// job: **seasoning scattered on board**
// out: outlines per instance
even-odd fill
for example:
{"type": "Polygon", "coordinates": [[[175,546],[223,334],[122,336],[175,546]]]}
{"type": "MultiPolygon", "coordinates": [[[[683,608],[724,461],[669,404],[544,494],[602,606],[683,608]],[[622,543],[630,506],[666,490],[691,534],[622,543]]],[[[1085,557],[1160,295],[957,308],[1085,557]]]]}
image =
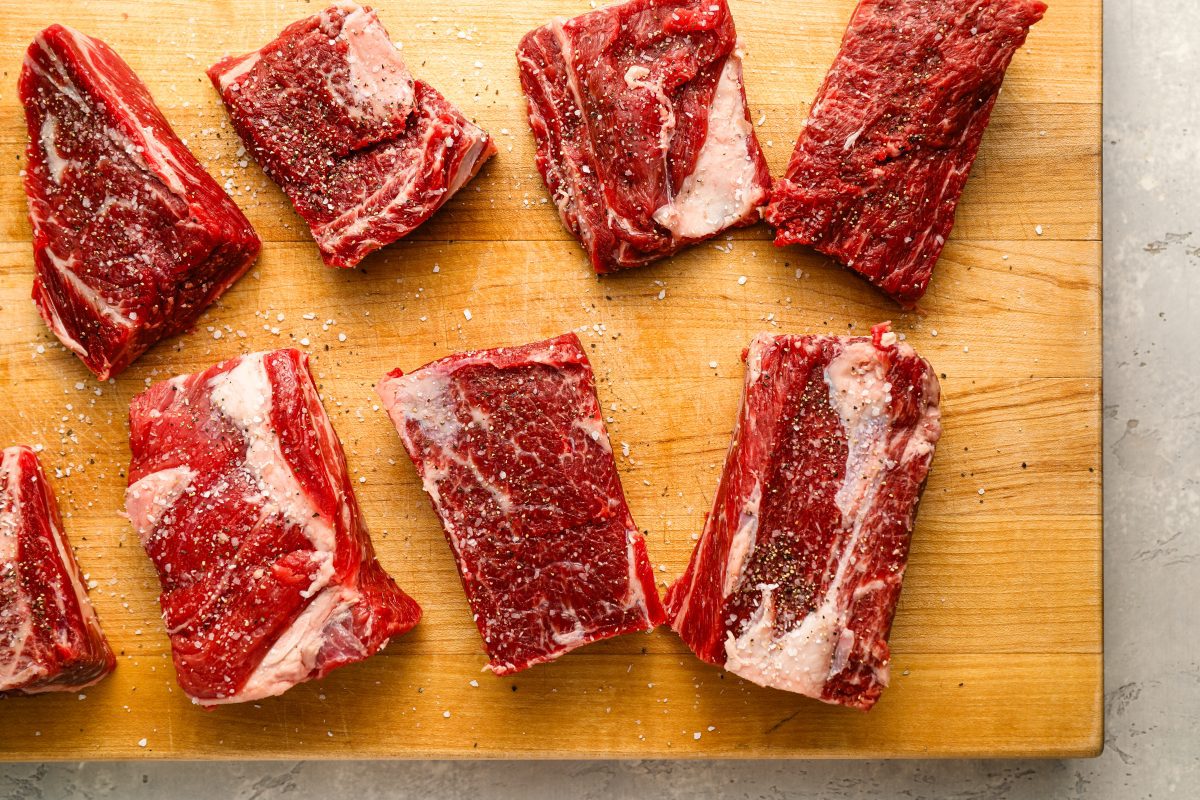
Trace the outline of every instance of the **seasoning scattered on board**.
{"type": "Polygon", "coordinates": [[[838,54],[817,95],[783,178],[776,181],[765,217],[776,230],[776,245],[807,244],[862,275],[902,305],[910,308],[925,294],[933,269],[953,225],[955,211],[1011,59],[1047,8],[1040,0],[861,0],[851,19],[838,54]]]}
{"type": "Polygon", "coordinates": [[[644,265],[732,227],[753,224],[768,198],[771,177],[749,117],[742,77],[742,55],[726,0],[633,0],[565,20],[556,20],[525,35],[517,51],[521,83],[528,100],[529,119],[537,144],[537,165],[563,221],[587,251],[597,273],[644,265]]]}
{"type": "Polygon", "coordinates": [[[442,523],[494,673],[513,673],[556,658],[582,645],[628,632],[648,630],[665,621],[644,542],[628,509],[595,392],[593,372],[578,337],[573,333],[535,344],[454,354],[406,374],[397,369],[382,380],[377,392],[398,430],[442,523]]]}
{"type": "Polygon", "coordinates": [[[900,591],[918,503],[940,433],[939,384],[931,366],[881,324],[871,337],[758,335],[747,349],[744,395],[712,510],[685,574],[668,591],[666,602],[672,626],[699,657],[755,683],[866,710],[876,702],[889,679],[888,637],[900,591]]]}
{"type": "Polygon", "coordinates": [[[160,600],[180,685],[195,702],[205,706],[254,700],[280,694],[300,682],[321,677],[333,669],[368,657],[417,624],[421,610],[379,566],[352,487],[341,445],[323,408],[304,353],[287,349],[240,356],[197,373],[157,383],[135,398],[130,409],[132,461],[125,510],[158,572],[162,590],[160,600]]]}
{"type": "Polygon", "coordinates": [[[467,183],[497,150],[492,140],[429,85],[412,77],[373,9],[339,1],[320,13],[292,24],[264,48],[242,56],[225,58],[208,70],[246,147],[270,178],[279,184],[308,225],[327,265],[352,268],[370,253],[411,233],[467,183]]]}

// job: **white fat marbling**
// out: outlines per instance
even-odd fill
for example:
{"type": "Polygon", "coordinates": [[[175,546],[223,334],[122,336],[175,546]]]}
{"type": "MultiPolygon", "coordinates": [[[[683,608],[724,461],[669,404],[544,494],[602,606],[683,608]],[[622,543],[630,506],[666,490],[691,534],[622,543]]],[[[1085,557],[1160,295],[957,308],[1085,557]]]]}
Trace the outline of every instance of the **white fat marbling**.
{"type": "MultiPolygon", "coordinates": [[[[856,561],[856,554],[868,516],[887,468],[887,427],[890,421],[891,387],[886,381],[886,367],[874,345],[867,341],[850,343],[826,365],[825,376],[831,405],[838,414],[848,446],[844,480],[834,499],[842,515],[842,525],[848,532],[837,555],[834,574],[815,609],[798,626],[780,635],[775,632],[774,585],[760,585],[761,599],[759,607],[738,636],[729,631],[726,643],[727,669],[754,682],[819,698],[828,677],[844,666],[854,639],[845,636],[851,606],[841,595],[856,561]]],[[[886,686],[887,670],[879,670],[876,675],[886,686]]]]}
{"type": "Polygon", "coordinates": [[[292,472],[281,451],[279,438],[271,424],[272,387],[263,361],[264,353],[245,355],[235,367],[214,377],[209,386],[214,406],[241,430],[246,442],[245,469],[256,480],[263,503],[263,515],[279,513],[289,522],[302,530],[311,543],[318,557],[330,562],[322,566],[305,596],[312,596],[327,584],[333,572],[332,560],[336,547],[336,534],[332,520],[319,513],[292,472]]]}
{"type": "MultiPolygon", "coordinates": [[[[4,628],[13,628],[12,633],[5,637],[4,647],[0,647],[0,691],[18,686],[38,676],[43,670],[35,659],[25,658],[24,649],[32,636],[32,616],[25,594],[18,589],[0,612],[4,617],[4,628]]],[[[18,448],[7,448],[0,463],[0,474],[4,496],[0,502],[0,569],[5,576],[17,570],[19,520],[17,514],[20,474],[18,448]]]]}

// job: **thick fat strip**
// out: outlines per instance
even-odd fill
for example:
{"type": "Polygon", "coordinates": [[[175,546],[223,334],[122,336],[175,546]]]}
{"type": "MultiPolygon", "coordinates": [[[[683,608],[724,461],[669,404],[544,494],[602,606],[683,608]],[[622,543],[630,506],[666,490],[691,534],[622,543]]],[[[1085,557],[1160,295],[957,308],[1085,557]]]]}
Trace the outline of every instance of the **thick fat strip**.
{"type": "Polygon", "coordinates": [[[349,89],[354,102],[347,108],[351,115],[360,118],[384,117],[399,108],[405,114],[412,109],[414,101],[414,82],[398,52],[376,14],[351,2],[336,4],[347,14],[338,35],[347,45],[346,61],[349,71],[349,89]]]}
{"type": "Polygon", "coordinates": [[[744,96],[740,50],[735,50],[726,61],[709,110],[707,134],[693,170],[684,180],[677,194],[655,212],[654,219],[679,239],[698,240],[714,235],[751,217],[767,199],[768,189],[759,178],[753,127],[748,117],[744,96]]]}
{"type": "Polygon", "coordinates": [[[52,691],[77,691],[98,682],[115,668],[115,658],[101,630],[74,555],[62,529],[62,521],[44,473],[31,447],[6,447],[0,460],[0,694],[34,694],[52,691]]]}
{"type": "Polygon", "coordinates": [[[198,373],[155,384],[131,405],[131,451],[127,511],[160,575],[162,604],[181,685],[196,702],[208,706],[249,701],[279,694],[299,682],[321,677],[335,667],[365,659],[416,624],[421,611],[379,567],[356,502],[341,447],[320,402],[303,354],[290,350],[245,355],[198,373]]]}
{"type": "Polygon", "coordinates": [[[517,51],[522,87],[528,99],[528,116],[537,144],[537,166],[565,225],[582,244],[598,274],[647,264],[734,226],[753,224],[770,191],[770,175],[751,123],[741,75],[741,55],[726,0],[628,0],[565,21],[555,20],[525,35],[517,51]]]}
{"type": "Polygon", "coordinates": [[[667,604],[673,626],[700,657],[756,683],[864,709],[873,704],[888,681],[887,637],[902,579],[916,506],[940,431],[938,385],[931,367],[881,325],[873,339],[760,335],[748,348],[746,386],[731,446],[711,515],[685,575],[668,591],[667,604]]]}
{"type": "Polygon", "coordinates": [[[1047,9],[1042,0],[861,0],[851,18],[837,56],[819,90],[783,178],[777,180],[763,217],[776,229],[776,245],[806,244],[857,272],[907,308],[921,300],[952,227],[956,210],[1011,59],[1047,9]]]}
{"type": "Polygon", "coordinates": [[[315,551],[331,558],[336,546],[336,534],[331,520],[324,517],[315,507],[298,481],[282,451],[279,436],[271,424],[273,387],[264,363],[264,353],[253,353],[241,358],[232,369],[215,375],[209,383],[209,390],[215,406],[240,429],[246,443],[244,466],[260,488],[264,515],[282,514],[290,523],[301,529],[312,544],[315,551]]]}
{"type": "Polygon", "coordinates": [[[546,662],[584,644],[623,633],[651,628],[664,619],[643,541],[626,505],[596,397],[591,369],[578,339],[572,333],[543,343],[452,355],[407,374],[395,371],[380,383],[378,391],[440,517],[494,672],[503,675],[546,662]]]}

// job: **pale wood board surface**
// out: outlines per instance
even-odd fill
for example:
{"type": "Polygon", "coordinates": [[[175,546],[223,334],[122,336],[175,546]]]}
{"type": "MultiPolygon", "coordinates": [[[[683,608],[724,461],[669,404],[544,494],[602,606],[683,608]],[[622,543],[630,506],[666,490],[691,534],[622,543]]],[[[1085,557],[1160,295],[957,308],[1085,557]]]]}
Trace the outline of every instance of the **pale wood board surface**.
{"type": "MultiPolygon", "coordinates": [[[[536,173],[513,53],[521,34],[551,18],[589,10],[581,0],[464,1],[382,0],[373,4],[412,68],[496,136],[501,151],[473,183],[412,237],[346,272],[325,269],[300,220],[255,164],[238,165],[237,142],[203,70],[223,54],[252,50],[322,4],[295,0],[0,3],[0,304],[0,378],[8,393],[0,418],[0,444],[42,444],[67,525],[119,663],[113,676],[83,694],[0,700],[0,759],[134,758],[996,756],[1074,756],[1098,753],[1102,739],[1100,191],[1101,10],[1096,0],[1057,0],[1015,59],[959,211],[958,221],[919,313],[904,313],[858,279],[803,248],[775,249],[762,225],[735,233],[729,253],[705,244],[658,265],[597,280],[563,229],[536,173]],[[490,675],[441,530],[391,424],[375,406],[372,385],[393,366],[409,369],[455,350],[524,342],[579,329],[595,368],[616,451],[629,501],[663,585],[682,572],[714,492],[742,384],[741,351],[755,332],[861,332],[887,318],[942,374],[945,432],[925,495],[893,636],[893,684],[869,715],[757,687],[700,663],[667,628],[597,644],[511,678],[490,675]],[[198,369],[240,352],[301,345],[306,337],[326,405],[344,442],[381,562],[426,610],[423,622],[376,657],[262,703],[205,712],[190,704],[175,685],[152,567],[120,512],[128,456],[126,410],[147,381],[198,369]],[[47,332],[29,299],[33,265],[20,171],[26,135],[15,86],[23,52],[36,31],[57,21],[107,40],[144,79],[177,131],[245,209],[265,242],[261,260],[190,333],[156,347],[119,378],[102,386],[47,332]]],[[[780,175],[813,95],[838,46],[853,0],[734,1],[752,112],[774,173],[780,175]]]]}

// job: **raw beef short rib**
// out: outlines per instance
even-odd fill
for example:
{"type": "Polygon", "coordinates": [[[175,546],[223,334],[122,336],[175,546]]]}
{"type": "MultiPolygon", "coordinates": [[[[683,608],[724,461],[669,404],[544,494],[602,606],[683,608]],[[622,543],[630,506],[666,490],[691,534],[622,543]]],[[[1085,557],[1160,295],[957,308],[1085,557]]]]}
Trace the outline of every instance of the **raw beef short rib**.
{"type": "Polygon", "coordinates": [[[569,334],[541,343],[452,355],[407,374],[396,370],[379,383],[378,392],[397,429],[441,520],[493,671],[508,674],[548,661],[585,644],[629,632],[651,629],[665,620],[643,540],[628,509],[596,397],[592,370],[577,336],[569,334]]]}
{"type": "Polygon", "coordinates": [[[56,24],[39,33],[27,52],[18,87],[25,109],[29,139],[25,175],[35,259],[33,299],[51,331],[103,381],[120,372],[157,341],[189,329],[204,310],[248,269],[262,246],[247,219],[176,136],[140,80],[120,57],[101,41],[56,24]]]}
{"type": "Polygon", "coordinates": [[[776,230],[776,245],[807,244],[854,270],[906,307],[914,305],[924,294],[954,220],[954,214],[1011,59],[1047,7],[1038,0],[861,0],[850,22],[837,57],[818,93],[783,179],[777,180],[765,218],[776,230]]]}
{"type": "Polygon", "coordinates": [[[353,491],[340,442],[322,406],[303,354],[292,349],[240,356],[200,372],[157,383],[133,400],[130,411],[132,460],[125,508],[161,580],[160,602],[170,638],[179,684],[194,701],[204,706],[249,701],[280,694],[300,682],[321,677],[334,668],[366,659],[417,623],[421,610],[379,566],[353,491]]]}
{"type": "Polygon", "coordinates": [[[756,683],[863,710],[871,708],[888,682],[888,637],[901,587],[917,506],[940,433],[939,385],[931,366],[884,327],[874,329],[874,338],[759,334],[748,348],[744,395],[714,505],[685,574],[669,589],[666,602],[672,626],[700,658],[756,683]]]}
{"type": "Polygon", "coordinates": [[[271,179],[278,183],[308,225],[327,265],[352,268],[370,253],[409,234],[466,184],[496,151],[493,140],[428,85],[413,78],[372,8],[340,1],[319,14],[294,23],[260,50],[218,62],[207,72],[219,92],[244,143],[271,179]]]}
{"type": "Polygon", "coordinates": [[[643,265],[735,226],[751,225],[768,199],[771,178],[750,119],[743,85],[741,59],[734,24],[725,0],[631,0],[565,21],[557,20],[525,35],[517,51],[520,76],[537,145],[537,165],[566,227],[583,244],[598,274],[643,265]]]}
{"type": "Polygon", "coordinates": [[[0,655],[0,694],[33,694],[52,691],[76,691],[98,682],[115,668],[115,658],[103,634],[89,598],[77,563],[65,535],[57,504],[34,451],[26,446],[6,447],[0,462],[0,655]]]}

